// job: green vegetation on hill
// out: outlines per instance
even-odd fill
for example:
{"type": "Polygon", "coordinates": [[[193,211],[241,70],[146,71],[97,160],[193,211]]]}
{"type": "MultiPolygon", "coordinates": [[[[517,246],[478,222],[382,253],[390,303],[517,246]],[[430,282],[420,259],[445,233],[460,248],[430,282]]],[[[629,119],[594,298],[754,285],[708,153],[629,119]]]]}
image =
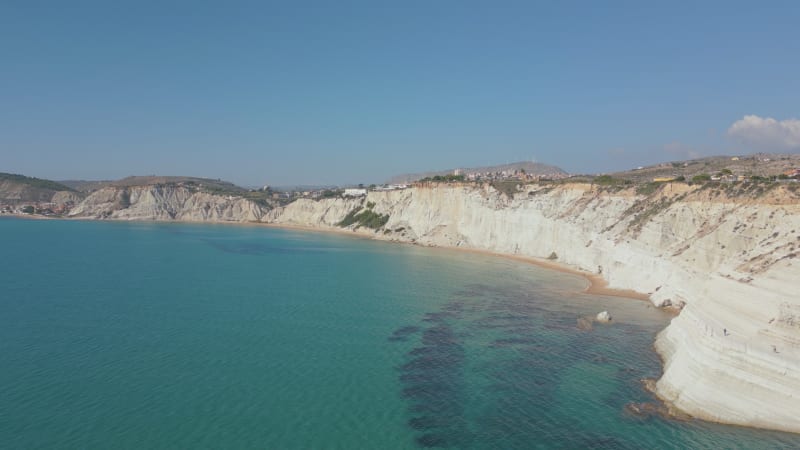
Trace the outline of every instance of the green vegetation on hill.
{"type": "Polygon", "coordinates": [[[198,183],[190,181],[183,184],[186,186],[195,188],[202,192],[223,196],[231,196],[240,197],[251,201],[265,207],[272,208],[271,200],[273,192],[270,190],[256,190],[250,191],[229,183],[214,183],[212,184],[198,183]]]}
{"type": "Polygon", "coordinates": [[[663,183],[657,182],[646,182],[648,183],[641,184],[636,187],[636,193],[639,195],[649,195],[657,191],[663,183]]]}
{"type": "Polygon", "coordinates": [[[454,175],[450,174],[448,175],[437,175],[430,177],[423,178],[418,182],[461,182],[465,181],[465,175],[454,175]]]}
{"type": "Polygon", "coordinates": [[[619,178],[612,177],[611,175],[601,175],[593,178],[593,183],[598,185],[605,186],[621,186],[633,184],[631,180],[619,178]]]}
{"type": "MultiPolygon", "coordinates": [[[[701,190],[709,192],[712,198],[719,196],[723,193],[730,198],[760,198],[782,184],[766,179],[758,179],[754,178],[749,182],[730,183],[708,182],[702,185],[701,190]]],[[[795,182],[786,184],[790,191],[796,186],[795,182]]]]}
{"type": "Polygon", "coordinates": [[[636,201],[633,205],[626,210],[625,215],[634,214],[634,218],[628,225],[628,229],[637,233],[641,232],[645,224],[657,215],[671,206],[676,201],[683,198],[680,196],[675,196],[671,197],[662,197],[656,200],[651,198],[636,201]]]}
{"type": "Polygon", "coordinates": [[[56,191],[67,191],[76,192],[74,189],[59,183],[49,180],[15,174],[5,173],[0,173],[0,182],[5,181],[27,185],[35,188],[56,191]]]}
{"type": "Polygon", "coordinates": [[[337,225],[341,227],[346,227],[355,224],[357,224],[356,228],[363,226],[368,228],[377,230],[385,225],[389,219],[389,215],[382,215],[377,213],[372,210],[375,204],[371,202],[367,204],[367,209],[357,208],[349,212],[337,225]]]}
{"type": "Polygon", "coordinates": [[[232,183],[218,179],[211,179],[195,177],[177,176],[131,176],[109,183],[110,185],[121,187],[139,186],[160,185],[169,185],[182,184],[188,186],[200,186],[210,189],[218,189],[228,191],[243,191],[247,190],[232,183]]]}
{"type": "Polygon", "coordinates": [[[627,188],[634,184],[632,180],[614,177],[610,175],[601,175],[592,179],[592,183],[597,186],[602,190],[612,192],[616,192],[627,188]]]}
{"type": "Polygon", "coordinates": [[[337,198],[341,196],[343,194],[344,190],[340,189],[325,189],[321,194],[319,198],[321,199],[332,198],[337,198]]]}
{"type": "Polygon", "coordinates": [[[491,183],[491,186],[498,191],[504,194],[509,198],[512,198],[519,190],[520,182],[515,180],[511,180],[509,181],[495,181],[491,183]]]}

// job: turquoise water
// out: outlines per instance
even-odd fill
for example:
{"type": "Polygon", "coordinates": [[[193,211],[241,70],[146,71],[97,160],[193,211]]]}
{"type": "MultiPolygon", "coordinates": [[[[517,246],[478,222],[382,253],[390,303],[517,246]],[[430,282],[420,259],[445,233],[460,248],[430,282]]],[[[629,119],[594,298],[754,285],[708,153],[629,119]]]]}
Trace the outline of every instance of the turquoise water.
{"type": "Polygon", "coordinates": [[[496,257],[383,243],[340,236],[252,227],[170,224],[0,220],[0,448],[150,448],[393,449],[429,447],[458,448],[799,448],[800,436],[704,423],[665,420],[658,416],[634,417],[625,411],[626,403],[653,401],[638,380],[657,377],[661,366],[651,347],[655,334],[666,325],[670,317],[638,301],[581,294],[583,279],[496,257]],[[617,322],[587,331],[577,328],[577,318],[609,309],[617,322]]]}

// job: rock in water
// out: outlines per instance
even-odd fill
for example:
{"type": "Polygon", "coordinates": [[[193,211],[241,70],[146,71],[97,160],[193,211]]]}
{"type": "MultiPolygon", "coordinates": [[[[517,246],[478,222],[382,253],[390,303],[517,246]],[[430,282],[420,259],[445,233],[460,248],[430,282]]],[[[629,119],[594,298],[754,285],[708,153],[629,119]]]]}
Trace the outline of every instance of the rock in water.
{"type": "Polygon", "coordinates": [[[581,317],[577,319],[577,327],[581,330],[587,331],[591,331],[593,327],[591,318],[589,318],[581,317]]]}
{"type": "Polygon", "coordinates": [[[596,319],[599,322],[604,322],[606,323],[611,321],[612,319],[611,315],[606,311],[604,311],[597,314],[596,319]]]}

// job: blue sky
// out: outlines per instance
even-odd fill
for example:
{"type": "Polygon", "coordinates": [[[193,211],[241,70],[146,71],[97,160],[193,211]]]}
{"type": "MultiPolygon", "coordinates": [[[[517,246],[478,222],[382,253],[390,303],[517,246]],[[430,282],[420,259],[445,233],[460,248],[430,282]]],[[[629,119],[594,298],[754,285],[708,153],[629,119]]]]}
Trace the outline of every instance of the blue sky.
{"type": "Polygon", "coordinates": [[[532,2],[409,1],[405,2],[83,2],[5,1],[0,4],[0,170],[54,179],[104,179],[147,174],[182,174],[226,179],[245,185],[377,183],[399,173],[530,160],[556,164],[571,172],[601,172],[701,155],[800,150],[800,2],[532,2]]]}

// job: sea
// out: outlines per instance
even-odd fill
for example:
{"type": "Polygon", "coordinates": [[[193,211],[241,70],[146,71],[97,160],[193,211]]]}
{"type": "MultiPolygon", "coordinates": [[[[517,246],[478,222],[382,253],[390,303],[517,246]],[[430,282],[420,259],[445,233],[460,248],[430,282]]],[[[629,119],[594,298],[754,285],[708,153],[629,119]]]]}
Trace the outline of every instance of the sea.
{"type": "Polygon", "coordinates": [[[638,300],[585,294],[586,281],[580,277],[496,256],[375,241],[347,236],[254,226],[4,219],[0,219],[0,449],[405,449],[428,448],[479,449],[724,449],[800,448],[800,435],[632,413],[627,404],[658,404],[641,380],[659,378],[662,368],[652,342],[673,316],[638,300]],[[607,310],[615,319],[608,325],[594,323],[590,330],[582,319],[607,310]]]}

